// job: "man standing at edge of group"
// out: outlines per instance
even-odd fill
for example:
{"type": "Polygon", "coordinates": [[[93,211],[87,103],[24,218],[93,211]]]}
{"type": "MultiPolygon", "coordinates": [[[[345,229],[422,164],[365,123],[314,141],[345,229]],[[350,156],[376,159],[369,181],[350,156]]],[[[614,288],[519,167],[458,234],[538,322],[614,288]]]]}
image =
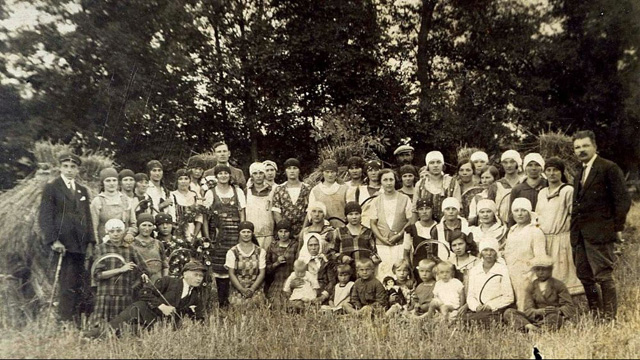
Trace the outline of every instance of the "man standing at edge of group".
{"type": "Polygon", "coordinates": [[[599,312],[604,320],[615,320],[617,309],[617,293],[613,276],[614,254],[614,242],[620,238],[632,200],[626,188],[622,171],[616,164],[597,155],[595,135],[591,130],[577,132],[573,137],[574,153],[583,165],[574,180],[573,208],[571,218],[571,241],[578,278],[583,284],[590,309],[596,316],[599,312]],[[597,285],[600,285],[602,304],[600,307],[597,285]]]}
{"type": "MultiPolygon", "coordinates": [[[[228,166],[231,170],[231,176],[237,186],[244,191],[246,188],[246,179],[242,170],[238,168],[234,167],[229,163],[229,159],[231,154],[226,143],[221,141],[216,143],[212,147],[217,159],[216,165],[224,165],[228,166]]],[[[204,172],[203,177],[214,175],[214,168],[210,168],[204,172]]]]}
{"type": "Polygon", "coordinates": [[[93,249],[96,242],[92,225],[89,194],[88,189],[75,181],[81,164],[81,158],[68,152],[58,158],[60,165],[60,176],[46,185],[43,191],[39,216],[39,221],[44,237],[44,244],[49,246],[63,258],[60,271],[59,320],[64,321],[74,321],[80,325],[80,314],[91,310],[84,307],[90,307],[88,272],[88,261],[93,255],[93,249]]]}

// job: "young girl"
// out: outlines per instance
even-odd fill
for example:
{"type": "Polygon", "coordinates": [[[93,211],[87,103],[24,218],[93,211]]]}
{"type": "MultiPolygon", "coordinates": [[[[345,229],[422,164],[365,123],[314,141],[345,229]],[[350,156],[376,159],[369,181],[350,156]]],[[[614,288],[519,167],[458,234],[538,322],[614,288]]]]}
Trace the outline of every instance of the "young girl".
{"type": "Polygon", "coordinates": [[[137,219],[139,232],[134,241],[133,246],[138,252],[144,260],[148,268],[150,280],[154,283],[158,279],[169,274],[169,269],[164,247],[161,241],[152,237],[152,233],[155,228],[153,215],[148,214],[140,214],[137,219]]]}
{"type": "Polygon", "coordinates": [[[460,307],[464,304],[464,287],[462,283],[454,277],[455,270],[455,266],[447,261],[437,263],[436,268],[438,279],[433,289],[433,299],[429,305],[427,316],[433,315],[435,311],[439,311],[446,321],[456,316],[460,307]]]}
{"type": "Polygon", "coordinates": [[[229,295],[229,303],[232,305],[242,305],[251,302],[260,302],[263,298],[263,282],[265,277],[266,261],[266,252],[258,246],[253,234],[254,226],[251,222],[244,221],[239,224],[239,243],[227,251],[225,265],[228,270],[229,278],[232,286],[229,295]]]}
{"type": "Polygon", "coordinates": [[[478,244],[480,239],[485,238],[493,238],[497,240],[500,245],[500,251],[499,255],[503,252],[507,232],[507,228],[498,216],[498,211],[496,203],[492,200],[488,199],[482,199],[477,204],[477,226],[471,226],[470,229],[473,234],[474,241],[478,244]]]}
{"type": "Polygon", "coordinates": [[[422,259],[418,264],[417,269],[421,282],[415,289],[411,297],[411,301],[408,308],[410,316],[420,316],[418,317],[426,316],[430,304],[433,299],[433,291],[436,281],[434,275],[433,270],[437,263],[432,259],[422,259]]]}
{"type": "Polygon", "coordinates": [[[155,213],[153,209],[153,203],[151,197],[147,193],[149,182],[149,178],[147,174],[143,173],[138,173],[133,177],[135,178],[134,197],[133,201],[134,203],[135,214],[136,216],[142,213],[151,214],[153,215],[155,213]]]}
{"type": "MultiPolygon", "coordinates": [[[[192,256],[193,245],[180,237],[173,235],[173,222],[170,214],[160,213],[155,216],[156,233],[156,237],[162,244],[164,248],[169,267],[169,275],[175,276],[179,277],[182,273],[182,267],[189,262],[192,256]]],[[[206,265],[210,267],[210,263],[206,265]]]]}
{"type": "Polygon", "coordinates": [[[533,220],[531,202],[525,198],[516,198],[512,204],[512,213],[516,224],[510,228],[506,241],[504,253],[504,260],[506,261],[514,291],[515,298],[518,310],[523,312],[526,289],[529,284],[532,277],[530,270],[529,261],[536,256],[546,255],[546,243],[545,236],[541,229],[537,226],[537,221],[533,220]]]}
{"type": "Polygon", "coordinates": [[[350,293],[354,283],[351,279],[353,271],[351,266],[347,264],[341,264],[337,266],[337,272],[338,282],[335,286],[333,299],[329,301],[329,305],[322,305],[322,310],[329,311],[334,311],[342,312],[344,305],[350,302],[350,293]]]}
{"type": "MultiPolygon", "coordinates": [[[[422,259],[431,258],[435,258],[437,254],[437,244],[432,243],[431,238],[431,231],[436,226],[431,205],[429,198],[423,198],[418,200],[417,209],[419,221],[407,227],[406,231],[410,236],[403,241],[404,257],[410,264],[413,269],[422,259]]],[[[416,270],[414,273],[415,278],[419,278],[416,270]]]]}
{"type": "Polygon", "coordinates": [[[345,213],[348,223],[346,226],[336,229],[334,233],[334,249],[339,256],[339,260],[344,263],[350,263],[355,270],[355,262],[363,258],[370,258],[374,259],[374,263],[378,261],[376,246],[372,231],[368,228],[363,226],[361,222],[362,208],[356,201],[346,203],[345,209],[345,213]]]}
{"type": "Polygon", "coordinates": [[[451,248],[454,255],[455,256],[453,261],[456,268],[462,276],[462,281],[465,289],[468,289],[468,284],[469,270],[479,263],[477,256],[478,255],[476,243],[472,242],[468,242],[467,237],[461,234],[461,236],[453,240],[451,244],[451,248]]]}
{"type": "Polygon", "coordinates": [[[473,235],[466,219],[460,216],[460,203],[455,197],[446,198],[442,203],[442,211],[444,215],[441,222],[439,223],[432,229],[431,234],[432,238],[439,241],[438,246],[438,251],[437,255],[440,260],[446,261],[450,260],[453,256],[450,249],[450,245],[453,239],[460,237],[460,234],[463,234],[471,240],[473,239],[473,235]]]}
{"type": "Polygon", "coordinates": [[[291,238],[291,225],[288,220],[284,219],[275,224],[275,231],[276,241],[272,242],[267,252],[266,265],[267,263],[267,298],[274,299],[282,295],[282,291],[284,283],[293,270],[293,264],[297,257],[298,240],[291,238]]]}
{"type": "Polygon", "coordinates": [[[418,175],[416,169],[413,165],[404,165],[399,168],[398,173],[401,181],[402,187],[398,191],[412,198],[413,198],[415,184],[418,180],[418,175]]]}
{"type": "Polygon", "coordinates": [[[169,192],[164,185],[163,177],[164,173],[162,164],[157,160],[152,160],[147,163],[147,171],[149,175],[150,182],[147,189],[147,194],[151,197],[154,213],[164,212],[170,214],[175,221],[173,201],[169,195],[169,192]]]}
{"type": "Polygon", "coordinates": [[[394,274],[396,279],[396,283],[400,289],[401,293],[400,305],[406,305],[410,297],[411,291],[413,291],[415,287],[415,282],[411,276],[411,268],[409,262],[404,259],[401,259],[392,266],[392,270],[394,274]]]}
{"type": "Polygon", "coordinates": [[[320,287],[315,276],[307,271],[307,264],[302,260],[299,259],[294,262],[293,266],[294,270],[286,280],[283,287],[283,291],[288,297],[288,307],[301,310],[316,300],[320,287]],[[297,280],[299,285],[292,289],[292,281],[297,280]]]}
{"type": "Polygon", "coordinates": [[[92,279],[97,286],[95,309],[93,315],[95,320],[101,320],[110,321],[133,302],[133,284],[137,277],[142,276],[142,282],[149,281],[147,266],[142,258],[135,249],[124,242],[125,225],[120,219],[109,219],[104,226],[107,234],[105,241],[97,246],[95,253],[95,259],[91,271],[92,279]]]}
{"type": "Polygon", "coordinates": [[[436,221],[440,221],[442,214],[441,209],[441,205],[444,199],[453,195],[456,182],[450,175],[444,173],[444,155],[439,151],[431,151],[426,155],[425,160],[427,168],[426,177],[421,179],[415,186],[413,201],[414,206],[412,210],[416,216],[415,220],[417,220],[417,210],[415,205],[419,199],[427,198],[433,209],[433,216],[436,221]]]}
{"type": "Polygon", "coordinates": [[[124,240],[130,244],[134,239],[138,232],[135,214],[135,206],[134,201],[125,195],[118,191],[119,182],[117,171],[113,168],[105,168],[100,171],[100,178],[101,192],[92,200],[90,205],[92,221],[96,240],[104,239],[106,234],[105,227],[106,222],[111,219],[121,219],[127,226],[126,234],[124,240]]]}
{"type": "Polygon", "coordinates": [[[356,197],[356,192],[359,187],[363,185],[364,171],[365,164],[363,159],[357,156],[353,156],[347,160],[347,174],[349,180],[344,183],[348,187],[346,195],[346,202],[355,201],[359,201],[356,197]]]}

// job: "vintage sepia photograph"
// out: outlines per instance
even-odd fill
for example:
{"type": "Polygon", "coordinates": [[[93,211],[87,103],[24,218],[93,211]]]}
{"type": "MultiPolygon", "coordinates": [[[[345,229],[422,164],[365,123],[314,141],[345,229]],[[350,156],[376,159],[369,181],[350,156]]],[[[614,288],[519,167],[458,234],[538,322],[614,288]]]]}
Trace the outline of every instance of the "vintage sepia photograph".
{"type": "Polygon", "coordinates": [[[479,358],[640,358],[640,1],[636,0],[126,0],[0,0],[0,358],[156,358],[479,358]]]}

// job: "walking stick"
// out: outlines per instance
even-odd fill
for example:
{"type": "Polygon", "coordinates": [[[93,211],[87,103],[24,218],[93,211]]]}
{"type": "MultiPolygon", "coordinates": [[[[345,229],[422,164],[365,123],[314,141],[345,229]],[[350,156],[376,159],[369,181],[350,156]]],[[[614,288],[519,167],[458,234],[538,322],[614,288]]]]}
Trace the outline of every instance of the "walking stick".
{"type": "Polygon", "coordinates": [[[61,269],[62,261],[66,251],[63,250],[63,252],[59,253],[59,255],[55,273],[53,286],[52,287],[52,293],[49,302],[49,307],[47,313],[47,320],[45,324],[45,333],[47,332],[48,328],[49,320],[51,317],[51,313],[53,305],[53,301],[55,296],[58,280],[59,282],[59,277],[61,269]]]}

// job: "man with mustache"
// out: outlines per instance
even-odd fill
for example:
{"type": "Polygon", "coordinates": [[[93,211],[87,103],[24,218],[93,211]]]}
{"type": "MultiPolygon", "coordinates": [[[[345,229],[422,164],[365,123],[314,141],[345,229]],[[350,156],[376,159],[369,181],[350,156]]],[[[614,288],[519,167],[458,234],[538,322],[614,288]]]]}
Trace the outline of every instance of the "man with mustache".
{"type": "Polygon", "coordinates": [[[620,238],[631,202],[622,171],[616,164],[597,155],[595,135],[592,131],[578,131],[573,138],[574,152],[583,165],[574,180],[574,191],[571,221],[571,242],[577,274],[584,287],[590,310],[596,316],[605,320],[615,320],[617,309],[617,296],[613,273],[615,257],[614,252],[614,242],[620,238]],[[598,284],[601,290],[599,295],[598,284]]]}

